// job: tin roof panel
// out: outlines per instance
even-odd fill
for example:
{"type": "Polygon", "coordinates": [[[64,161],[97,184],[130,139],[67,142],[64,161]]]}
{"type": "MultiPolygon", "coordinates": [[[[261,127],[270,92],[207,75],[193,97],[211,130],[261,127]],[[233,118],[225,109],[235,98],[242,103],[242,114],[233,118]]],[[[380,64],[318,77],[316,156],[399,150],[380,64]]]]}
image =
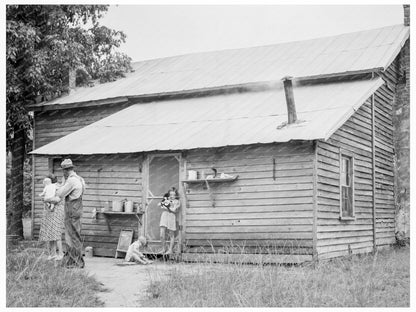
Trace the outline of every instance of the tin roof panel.
{"type": "Polygon", "coordinates": [[[405,41],[409,36],[409,28],[402,25],[396,25],[375,29],[316,39],[265,46],[190,54],[151,60],[134,63],[135,72],[128,74],[125,78],[88,88],[78,88],[70,94],[45,103],[36,104],[32,107],[59,104],[79,103],[128,96],[148,95],[218,87],[267,81],[278,81],[283,77],[289,75],[296,77],[316,76],[374,69],[387,67],[399,52],[405,41]]]}
{"type": "Polygon", "coordinates": [[[283,142],[291,140],[303,140],[326,139],[350,117],[383,83],[381,78],[369,80],[307,85],[294,87],[294,95],[299,123],[285,125],[287,118],[287,109],[284,90],[281,88],[265,91],[248,92],[169,100],[148,103],[136,104],[53,142],[37,149],[31,153],[47,155],[86,154],[106,154],[129,153],[160,150],[176,150],[262,143],[283,142]]]}

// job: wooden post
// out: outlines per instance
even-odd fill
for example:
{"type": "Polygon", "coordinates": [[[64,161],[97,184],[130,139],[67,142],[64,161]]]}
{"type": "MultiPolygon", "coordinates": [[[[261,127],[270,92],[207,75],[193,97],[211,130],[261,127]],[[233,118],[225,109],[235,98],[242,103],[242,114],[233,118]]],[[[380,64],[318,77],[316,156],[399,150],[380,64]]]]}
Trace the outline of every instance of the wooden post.
{"type": "Polygon", "coordinates": [[[296,122],[297,118],[295,103],[293,91],[292,81],[293,77],[292,77],[287,76],[282,79],[283,81],[285,93],[287,107],[288,117],[288,124],[290,124],[296,122]]]}
{"type": "Polygon", "coordinates": [[[145,236],[146,238],[147,224],[147,207],[148,183],[149,161],[149,155],[143,154],[142,157],[142,206],[144,213],[143,217],[142,218],[142,222],[143,224],[141,230],[141,235],[145,236]]]}
{"type": "Polygon", "coordinates": [[[312,257],[315,264],[318,259],[317,246],[317,213],[318,215],[317,208],[318,210],[317,195],[318,192],[317,187],[317,182],[318,162],[318,158],[317,160],[318,155],[317,150],[318,152],[318,143],[315,139],[313,142],[314,153],[313,166],[313,253],[312,257]]]}
{"type": "MultiPolygon", "coordinates": [[[[35,162],[35,155],[33,154],[31,155],[32,165],[32,179],[31,183],[32,189],[31,210],[31,231],[30,235],[32,240],[34,239],[34,224],[35,204],[35,180],[36,172],[35,167],[36,169],[35,162]]],[[[36,143],[35,136],[35,114],[34,112],[33,120],[32,143],[32,147],[34,151],[35,149],[35,141],[36,143]]]]}
{"type": "Polygon", "coordinates": [[[180,222],[179,226],[180,226],[179,232],[178,251],[180,255],[183,251],[184,243],[186,236],[185,238],[186,222],[186,212],[187,206],[186,187],[181,181],[186,179],[187,169],[187,165],[186,154],[184,153],[181,158],[180,165],[180,182],[179,187],[181,195],[181,205],[180,212],[179,217],[180,215],[180,222]]]}
{"type": "Polygon", "coordinates": [[[48,157],[48,172],[54,174],[54,158],[52,157],[48,157]]]}
{"type": "Polygon", "coordinates": [[[375,143],[375,107],[374,94],[372,94],[371,99],[371,111],[372,119],[371,117],[372,127],[372,196],[372,203],[373,225],[373,250],[374,254],[377,250],[376,233],[376,202],[375,198],[376,194],[376,179],[375,174],[376,176],[375,154],[375,148],[376,150],[375,143]]]}
{"type": "Polygon", "coordinates": [[[404,25],[406,26],[410,26],[410,6],[409,4],[405,4],[403,5],[404,15],[404,25]]]}

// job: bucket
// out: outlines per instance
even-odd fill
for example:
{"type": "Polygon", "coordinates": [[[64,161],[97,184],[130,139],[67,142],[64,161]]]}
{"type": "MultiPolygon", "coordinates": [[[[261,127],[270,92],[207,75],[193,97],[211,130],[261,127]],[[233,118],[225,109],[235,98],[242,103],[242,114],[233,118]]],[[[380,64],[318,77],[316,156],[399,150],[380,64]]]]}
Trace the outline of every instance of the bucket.
{"type": "Polygon", "coordinates": [[[191,180],[196,180],[197,178],[197,171],[193,170],[188,170],[188,179],[191,180]]]}
{"type": "Polygon", "coordinates": [[[127,212],[133,212],[133,201],[128,201],[130,200],[124,202],[124,211],[127,212]]]}
{"type": "Polygon", "coordinates": [[[22,219],[23,227],[23,235],[25,240],[31,240],[32,238],[32,222],[31,218],[24,218],[22,219]]]}
{"type": "Polygon", "coordinates": [[[104,204],[102,210],[102,211],[106,212],[104,211],[110,211],[110,210],[112,206],[112,202],[110,201],[104,201],[104,204]]]}
{"type": "Polygon", "coordinates": [[[93,247],[89,246],[88,245],[85,249],[85,256],[89,258],[92,258],[93,256],[93,247]]]}
{"type": "Polygon", "coordinates": [[[139,209],[140,203],[138,202],[133,202],[133,211],[139,212],[140,210],[139,209]]]}
{"type": "Polygon", "coordinates": [[[114,201],[116,200],[112,201],[112,211],[117,212],[123,212],[123,202],[121,201],[114,201]]]}

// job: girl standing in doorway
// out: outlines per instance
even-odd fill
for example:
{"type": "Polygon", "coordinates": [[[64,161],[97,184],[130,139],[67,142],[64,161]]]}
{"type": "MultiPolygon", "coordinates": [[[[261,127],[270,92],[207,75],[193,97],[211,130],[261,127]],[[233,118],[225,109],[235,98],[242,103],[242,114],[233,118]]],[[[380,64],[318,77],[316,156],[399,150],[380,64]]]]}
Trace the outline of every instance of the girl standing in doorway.
{"type": "Polygon", "coordinates": [[[176,230],[176,213],[179,209],[181,204],[180,203],[178,191],[175,187],[171,187],[164,197],[162,201],[159,205],[163,211],[161,216],[160,223],[160,236],[162,244],[162,253],[167,254],[172,254],[173,252],[175,232],[176,230]],[[169,248],[167,252],[165,246],[166,240],[165,236],[167,231],[169,236],[170,241],[169,248]]]}

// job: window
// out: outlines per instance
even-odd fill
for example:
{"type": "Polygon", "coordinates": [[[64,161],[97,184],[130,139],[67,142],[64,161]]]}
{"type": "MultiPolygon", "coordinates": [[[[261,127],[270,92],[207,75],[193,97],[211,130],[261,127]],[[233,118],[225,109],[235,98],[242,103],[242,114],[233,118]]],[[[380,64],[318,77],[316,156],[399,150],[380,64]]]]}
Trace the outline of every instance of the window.
{"type": "Polygon", "coordinates": [[[341,219],[354,218],[354,192],[353,157],[347,155],[341,154],[340,161],[340,215],[341,219]]]}

